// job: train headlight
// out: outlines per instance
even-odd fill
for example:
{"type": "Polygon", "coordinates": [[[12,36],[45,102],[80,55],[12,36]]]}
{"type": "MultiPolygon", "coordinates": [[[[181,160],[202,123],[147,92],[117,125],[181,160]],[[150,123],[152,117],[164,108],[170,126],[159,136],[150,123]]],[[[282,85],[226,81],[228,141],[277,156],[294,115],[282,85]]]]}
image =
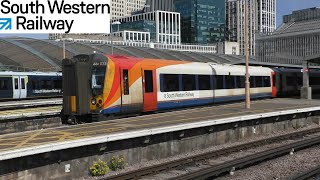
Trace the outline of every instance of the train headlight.
{"type": "Polygon", "coordinates": [[[96,105],[96,101],[97,102],[95,98],[94,97],[91,101],[92,105],[96,105]]]}

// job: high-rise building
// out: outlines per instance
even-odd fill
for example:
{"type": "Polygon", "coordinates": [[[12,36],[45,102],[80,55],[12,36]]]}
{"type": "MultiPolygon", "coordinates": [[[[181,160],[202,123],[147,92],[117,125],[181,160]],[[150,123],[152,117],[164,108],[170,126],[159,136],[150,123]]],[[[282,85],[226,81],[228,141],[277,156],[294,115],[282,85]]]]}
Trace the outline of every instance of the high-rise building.
{"type": "Polygon", "coordinates": [[[191,0],[193,1],[187,0],[175,0],[175,11],[181,13],[181,42],[186,43],[194,43],[203,44],[219,42],[224,41],[225,29],[225,0],[191,0]]]}
{"type": "Polygon", "coordinates": [[[245,55],[245,1],[249,2],[248,3],[248,17],[249,49],[249,55],[255,55],[255,46],[256,33],[260,32],[264,33],[273,32],[276,27],[276,0],[231,0],[233,1],[226,0],[226,40],[234,42],[239,42],[240,46],[240,54],[245,55]]]}
{"type": "Polygon", "coordinates": [[[175,11],[174,0],[146,0],[146,5],[144,9],[145,12],[151,12],[159,10],[164,11],[168,11],[173,12],[175,11]]]}
{"type": "Polygon", "coordinates": [[[146,1],[147,0],[112,0],[111,2],[112,10],[112,14],[111,15],[112,19],[122,18],[123,17],[130,16],[132,12],[138,11],[143,9],[145,5],[146,1]]]}

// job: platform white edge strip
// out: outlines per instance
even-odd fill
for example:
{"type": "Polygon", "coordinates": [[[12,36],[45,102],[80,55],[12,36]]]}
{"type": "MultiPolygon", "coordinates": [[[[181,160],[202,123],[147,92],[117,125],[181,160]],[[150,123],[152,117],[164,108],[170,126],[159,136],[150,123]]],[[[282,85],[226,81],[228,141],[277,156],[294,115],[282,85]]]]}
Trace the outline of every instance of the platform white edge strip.
{"type": "Polygon", "coordinates": [[[32,102],[18,103],[20,104],[16,103],[0,104],[0,107],[26,107],[30,106],[33,107],[31,106],[46,105],[58,105],[62,104],[62,100],[57,100],[55,101],[49,100],[47,101],[32,102]]]}
{"type": "Polygon", "coordinates": [[[0,120],[8,120],[22,118],[28,117],[27,118],[33,117],[44,116],[52,115],[56,115],[60,113],[60,110],[55,110],[51,111],[39,112],[26,113],[22,113],[7,115],[0,115],[0,120]]]}
{"type": "Polygon", "coordinates": [[[77,140],[61,142],[43,145],[13,150],[2,152],[0,152],[0,160],[6,160],[21,157],[43,153],[72,148],[97,144],[110,142],[114,141],[134,138],[165,133],[183,130],[210,126],[235,122],[262,118],[299,113],[318,111],[320,110],[320,107],[309,107],[311,108],[306,108],[291,110],[273,112],[250,115],[235,117],[226,118],[211,120],[207,120],[198,122],[176,125],[169,126],[157,128],[145,129],[111,134],[95,137],[81,139],[77,140]]]}

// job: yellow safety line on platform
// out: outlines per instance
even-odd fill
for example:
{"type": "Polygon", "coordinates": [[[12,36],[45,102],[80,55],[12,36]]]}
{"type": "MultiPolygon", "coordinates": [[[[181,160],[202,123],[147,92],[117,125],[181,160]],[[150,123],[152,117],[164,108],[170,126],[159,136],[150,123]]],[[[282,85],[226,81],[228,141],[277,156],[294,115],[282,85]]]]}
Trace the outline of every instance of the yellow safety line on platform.
{"type": "MultiPolygon", "coordinates": [[[[128,118],[121,119],[111,120],[108,121],[108,125],[112,125],[116,124],[117,125],[121,123],[128,123],[140,121],[148,120],[156,118],[169,117],[174,113],[174,115],[177,115],[184,114],[182,115],[191,114],[195,112],[201,112],[206,111],[210,109],[214,110],[225,109],[225,107],[232,107],[243,106],[244,103],[239,103],[237,104],[232,104],[207,107],[200,108],[196,109],[182,110],[175,112],[169,112],[161,114],[157,114],[147,115],[139,117],[131,117],[129,118],[133,120],[128,120],[128,118]]],[[[71,129],[61,130],[65,132],[72,131],[76,131],[90,127],[91,128],[105,126],[107,121],[103,121],[105,122],[99,122],[92,124],[88,125],[88,124],[79,125],[76,127],[72,127],[72,129],[71,129]]],[[[269,99],[267,100],[256,101],[251,104],[257,104],[262,103],[266,101],[274,101],[277,99],[269,99]]]]}
{"type": "MultiPolygon", "coordinates": [[[[291,109],[283,108],[279,108],[275,109],[266,111],[262,110],[258,110],[242,112],[226,113],[226,114],[206,116],[202,116],[199,118],[200,117],[189,118],[177,120],[172,120],[164,121],[156,123],[151,123],[138,125],[135,127],[139,128],[152,125],[159,125],[164,124],[170,122],[174,122],[174,123],[187,121],[197,119],[199,119],[199,121],[206,121],[201,118],[215,118],[223,116],[234,115],[239,115],[246,114],[250,112],[270,112],[276,110],[289,110],[291,109]]],[[[296,107],[300,107],[302,106],[298,106],[296,107]]]]}
{"type": "MultiPolygon", "coordinates": [[[[79,139],[92,136],[92,135],[96,135],[98,132],[101,136],[101,133],[107,133],[126,130],[128,128],[126,127],[118,127],[120,128],[115,128],[101,129],[99,130],[95,129],[91,131],[85,131],[77,133],[78,132],[72,133],[67,131],[69,130],[58,131],[54,131],[46,132],[44,130],[34,133],[29,136],[25,135],[17,138],[18,137],[11,137],[8,139],[4,139],[6,137],[0,138],[0,142],[1,142],[2,139],[3,141],[8,140],[15,138],[16,142],[16,143],[12,142],[5,144],[0,143],[0,144],[0,146],[16,145],[16,147],[24,147],[29,146],[32,144],[40,145],[41,144],[48,144],[48,142],[38,143],[32,143],[28,141],[35,140],[39,140],[52,139],[54,138],[58,140],[52,142],[60,142],[68,138],[73,139],[79,139]],[[45,133],[42,135],[47,135],[51,133],[55,133],[55,136],[40,137],[41,133],[45,133]],[[17,145],[17,140],[24,139],[23,137],[28,137],[17,145]],[[56,135],[57,134],[62,134],[62,136],[56,135]]],[[[297,107],[302,108],[309,105],[303,105],[303,107],[300,105],[296,106],[293,106],[289,107],[264,110],[255,110],[240,112],[236,112],[217,115],[212,115],[200,117],[201,119],[204,118],[213,118],[222,116],[246,114],[250,112],[268,112],[275,111],[283,109],[289,110],[297,107]]],[[[193,118],[189,118],[177,120],[170,120],[153,123],[141,124],[134,127],[139,128],[152,125],[161,125],[169,122],[171,123],[175,122],[174,123],[191,120],[195,119],[199,119],[199,117],[195,117],[193,118]]],[[[128,121],[122,123],[126,123],[139,121],[142,119],[138,119],[136,120],[128,121]]],[[[115,123],[111,124],[102,124],[105,126],[109,126],[113,124],[115,123]]],[[[14,148],[5,148],[1,150],[12,149],[16,149],[14,148]]],[[[86,126],[87,129],[88,128],[94,128],[91,126],[86,126]]],[[[81,127],[80,129],[84,129],[86,127],[81,127]]],[[[75,130],[73,129],[68,129],[71,130],[75,130]]],[[[121,125],[121,122],[120,124],[117,125],[121,125]]],[[[239,104],[236,105],[239,106],[239,104]]]]}
{"type": "Polygon", "coordinates": [[[44,131],[42,130],[38,131],[38,132],[33,134],[29,137],[17,145],[16,147],[21,147],[26,144],[27,144],[29,140],[31,140],[42,133],[44,131]]]}
{"type": "Polygon", "coordinates": [[[43,112],[55,110],[60,110],[61,108],[62,107],[57,107],[53,106],[55,107],[38,108],[22,109],[14,110],[0,111],[0,115],[4,115],[9,114],[9,115],[14,114],[29,113],[38,112],[43,112]]]}
{"type": "MultiPolygon", "coordinates": [[[[62,131],[67,132],[74,131],[78,131],[82,129],[85,129],[97,127],[102,127],[108,125],[115,125],[113,124],[119,125],[123,123],[128,124],[126,123],[139,122],[145,121],[156,118],[167,117],[172,116],[172,114],[168,114],[166,113],[165,115],[161,116],[148,115],[148,117],[136,117],[129,119],[121,119],[124,121],[111,122],[107,124],[106,125],[106,121],[88,125],[79,125],[78,127],[74,127],[71,129],[62,130],[62,131]]],[[[185,112],[182,112],[178,113],[174,112],[174,115],[179,115],[181,114],[186,115],[194,112],[196,111],[189,111],[185,112]]],[[[300,105],[298,106],[290,106],[290,110],[291,109],[299,107],[302,108],[302,106],[300,105]]],[[[201,109],[202,110],[198,110],[195,112],[202,112],[208,110],[207,107],[205,110],[201,109]]],[[[244,109],[243,109],[245,113],[252,112],[256,112],[254,111],[247,111],[244,109]]],[[[222,107],[220,108],[215,108],[211,110],[217,110],[222,109],[222,107]]],[[[278,109],[272,109],[269,111],[273,111],[278,109]]],[[[232,114],[237,114],[241,112],[236,112],[232,114]]],[[[225,115],[229,115],[227,114],[222,114],[218,116],[225,115]]],[[[231,106],[227,106],[230,107],[235,107],[235,105],[231,106]]],[[[266,111],[264,110],[258,110],[259,112],[262,111],[266,111]]],[[[197,117],[194,119],[198,118],[200,117],[197,117]]],[[[305,104],[303,107],[306,106],[305,104]]],[[[239,106],[238,104],[237,106],[239,106]]],[[[214,115],[213,117],[215,117],[214,115]]],[[[164,122],[163,120],[162,122],[164,122]]],[[[171,120],[170,122],[172,122],[171,120]]],[[[139,126],[138,124],[137,126],[139,126]]]]}

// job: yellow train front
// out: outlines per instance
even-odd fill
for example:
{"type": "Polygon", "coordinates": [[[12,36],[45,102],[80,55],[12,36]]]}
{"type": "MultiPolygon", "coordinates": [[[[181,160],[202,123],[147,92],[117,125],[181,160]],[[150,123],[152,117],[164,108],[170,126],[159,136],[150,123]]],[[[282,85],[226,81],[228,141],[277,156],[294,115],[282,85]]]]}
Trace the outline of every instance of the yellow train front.
{"type": "MultiPolygon", "coordinates": [[[[145,112],[149,112],[167,110],[186,107],[241,100],[245,99],[245,91],[244,87],[245,75],[245,67],[234,65],[180,61],[136,58],[132,57],[109,55],[94,54],[92,55],[80,55],[76,56],[72,59],[63,59],[63,109],[61,113],[62,122],[70,124],[97,121],[115,116],[125,116],[129,114],[139,114],[145,112]]],[[[261,67],[250,67],[251,98],[269,98],[277,96],[277,89],[275,81],[276,77],[275,71],[269,68],[261,67]]]]}

